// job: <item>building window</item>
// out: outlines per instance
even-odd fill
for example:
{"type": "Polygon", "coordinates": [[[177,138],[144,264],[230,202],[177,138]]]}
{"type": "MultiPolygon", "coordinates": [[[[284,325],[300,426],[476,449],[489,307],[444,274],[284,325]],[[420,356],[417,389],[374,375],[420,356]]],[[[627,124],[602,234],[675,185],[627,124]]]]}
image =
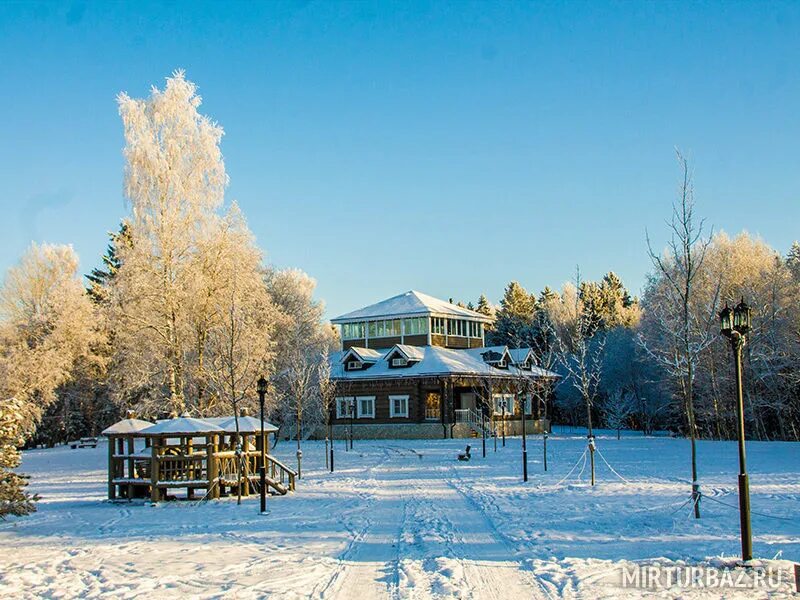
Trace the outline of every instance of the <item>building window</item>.
{"type": "Polygon", "coordinates": [[[532,395],[529,393],[525,395],[525,415],[528,416],[532,415],[532,395]]]}
{"type": "Polygon", "coordinates": [[[469,337],[478,338],[482,338],[481,331],[481,322],[473,322],[468,322],[469,328],[468,326],[469,337]]]}
{"type": "Polygon", "coordinates": [[[428,331],[428,321],[427,317],[417,317],[413,318],[408,318],[404,320],[404,335],[425,335],[428,331]]]}
{"type": "Polygon", "coordinates": [[[365,322],[358,322],[356,323],[346,323],[342,325],[342,339],[347,340],[360,339],[364,338],[365,330],[365,322]]]}
{"type": "Polygon", "coordinates": [[[446,335],[446,319],[439,317],[431,317],[431,333],[439,335],[446,335]]]}
{"type": "Polygon", "coordinates": [[[495,415],[513,415],[515,410],[515,403],[513,394],[493,394],[493,410],[495,415]]]}
{"type": "Polygon", "coordinates": [[[363,396],[356,398],[357,414],[357,418],[375,418],[375,396],[363,396]]]}
{"type": "Polygon", "coordinates": [[[390,413],[390,417],[395,418],[408,418],[408,405],[409,395],[393,395],[389,397],[390,413]]]}
{"type": "Polygon", "coordinates": [[[336,397],[336,419],[342,419],[350,417],[350,413],[354,401],[354,397],[336,397]]]}
{"type": "Polygon", "coordinates": [[[448,335],[452,336],[467,337],[467,320],[462,320],[448,319],[448,335]]]}

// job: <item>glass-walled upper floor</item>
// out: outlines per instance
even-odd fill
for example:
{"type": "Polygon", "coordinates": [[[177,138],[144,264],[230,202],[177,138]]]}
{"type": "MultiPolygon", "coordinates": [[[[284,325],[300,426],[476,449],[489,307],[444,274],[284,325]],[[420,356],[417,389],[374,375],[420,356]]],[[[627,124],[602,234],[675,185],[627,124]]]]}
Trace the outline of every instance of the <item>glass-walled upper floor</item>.
{"type": "Polygon", "coordinates": [[[474,338],[481,339],[483,334],[483,326],[481,322],[464,319],[453,319],[441,317],[411,317],[413,318],[373,320],[341,324],[341,334],[343,340],[356,340],[425,335],[429,333],[436,335],[474,338]]]}

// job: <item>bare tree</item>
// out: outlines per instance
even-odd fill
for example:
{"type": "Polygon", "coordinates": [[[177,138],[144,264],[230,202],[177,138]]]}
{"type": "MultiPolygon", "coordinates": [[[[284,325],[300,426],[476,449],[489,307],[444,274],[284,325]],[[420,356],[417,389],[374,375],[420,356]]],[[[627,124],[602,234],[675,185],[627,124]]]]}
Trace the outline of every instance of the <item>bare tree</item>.
{"type": "Polygon", "coordinates": [[[673,205],[672,217],[668,224],[670,236],[665,253],[655,252],[648,234],[647,239],[648,251],[656,272],[662,283],[658,289],[665,297],[666,302],[659,303],[661,314],[654,315],[656,325],[668,343],[660,349],[645,345],[648,353],[659,361],[677,384],[683,403],[691,445],[692,494],[695,518],[700,517],[696,443],[697,431],[694,401],[694,391],[696,368],[700,353],[712,342],[711,329],[716,317],[716,301],[712,304],[705,320],[698,319],[695,304],[695,285],[699,277],[710,241],[710,237],[704,237],[704,221],[696,218],[692,175],[688,161],[678,150],[677,155],[682,175],[677,200],[673,205]]]}
{"type": "Polygon", "coordinates": [[[602,411],[606,426],[616,430],[618,439],[621,437],[621,429],[627,428],[629,423],[630,417],[637,411],[637,406],[634,395],[622,389],[618,388],[608,395],[603,404],[602,411]]]}

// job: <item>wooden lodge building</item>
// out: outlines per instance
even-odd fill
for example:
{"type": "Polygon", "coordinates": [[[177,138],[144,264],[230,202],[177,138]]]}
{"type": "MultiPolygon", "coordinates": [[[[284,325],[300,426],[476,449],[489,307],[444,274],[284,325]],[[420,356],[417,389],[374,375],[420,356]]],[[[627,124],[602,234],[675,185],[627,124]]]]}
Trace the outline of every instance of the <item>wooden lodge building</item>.
{"type": "Polygon", "coordinates": [[[493,320],[485,315],[415,291],[410,291],[335,318],[331,322],[340,327],[342,350],[332,355],[331,375],[336,385],[336,398],[332,418],[335,437],[376,438],[406,438],[469,437],[497,433],[504,427],[507,434],[520,433],[524,409],[527,432],[541,432],[550,426],[541,416],[543,404],[549,400],[557,374],[537,367],[531,348],[510,349],[505,346],[485,347],[485,331],[493,320]]]}

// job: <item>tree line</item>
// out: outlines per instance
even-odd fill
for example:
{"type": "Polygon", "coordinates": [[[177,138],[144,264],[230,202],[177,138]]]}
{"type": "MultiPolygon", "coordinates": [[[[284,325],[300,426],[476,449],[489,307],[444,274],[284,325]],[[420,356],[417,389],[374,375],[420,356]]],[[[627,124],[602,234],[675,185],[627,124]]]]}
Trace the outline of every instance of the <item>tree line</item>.
{"type": "MultiPolygon", "coordinates": [[[[34,243],[7,274],[0,292],[0,516],[30,512],[35,499],[25,492],[25,478],[13,471],[20,463],[18,448],[25,444],[55,444],[98,433],[132,408],[139,417],[153,419],[174,415],[215,416],[257,408],[256,382],[262,374],[269,378],[268,410],[270,418],[283,425],[303,414],[329,350],[336,344],[335,332],[323,320],[323,305],[314,299],[315,280],[297,269],[279,269],[267,264],[237,204],[224,202],[228,180],[220,147],[223,129],[199,112],[200,100],[195,86],[178,71],[146,99],[117,97],[125,138],[124,191],[130,210],[111,239],[100,266],[87,275],[88,289],[79,271],[79,260],[72,247],[34,243]]],[[[317,403],[305,416],[322,423],[324,416],[317,403]]]]}
{"type": "Polygon", "coordinates": [[[598,281],[584,281],[579,272],[558,291],[547,287],[537,294],[527,291],[517,280],[508,283],[498,306],[493,306],[484,294],[470,307],[497,319],[487,335],[487,345],[531,346],[541,365],[562,375],[551,411],[554,421],[578,425],[601,425],[614,429],[636,429],[648,433],[663,428],[692,438],[733,439],[736,435],[735,381],[729,343],[719,335],[718,312],[727,304],[732,306],[744,298],[753,309],[752,329],[745,350],[745,413],[747,436],[760,440],[800,440],[800,245],[796,241],[785,256],[746,231],[732,237],[723,232],[712,233],[696,215],[690,167],[679,155],[682,178],[681,191],[669,223],[670,240],[665,251],[650,251],[653,266],[640,299],[632,296],[616,273],[610,271],[598,281]]]}

